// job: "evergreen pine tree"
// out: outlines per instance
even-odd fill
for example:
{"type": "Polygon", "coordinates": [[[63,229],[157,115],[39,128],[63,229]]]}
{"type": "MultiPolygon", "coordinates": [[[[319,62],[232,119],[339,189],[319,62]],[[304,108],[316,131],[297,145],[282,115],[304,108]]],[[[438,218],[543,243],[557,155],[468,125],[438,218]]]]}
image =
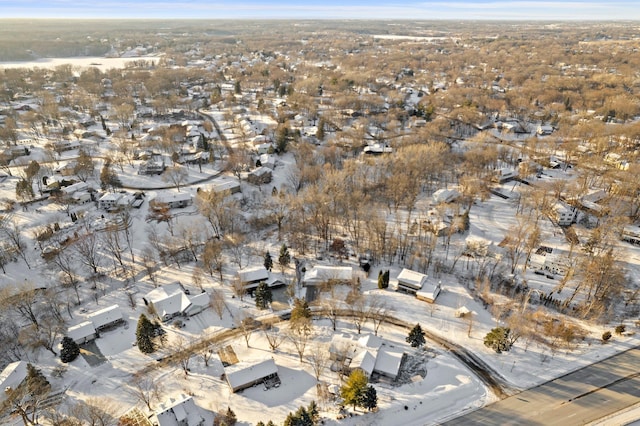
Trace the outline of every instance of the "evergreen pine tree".
{"type": "Polygon", "coordinates": [[[267,271],[271,271],[273,266],[273,260],[268,250],[265,254],[264,259],[264,266],[267,271]]]}
{"type": "Polygon", "coordinates": [[[419,347],[425,344],[426,342],[424,335],[424,333],[421,328],[420,324],[416,324],[410,332],[405,341],[410,344],[413,348],[419,347]]]}
{"type": "Polygon", "coordinates": [[[362,403],[363,408],[365,408],[370,411],[377,407],[377,393],[374,387],[369,385],[366,390],[363,396],[362,403]]]}
{"type": "Polygon", "coordinates": [[[379,289],[383,289],[384,287],[384,276],[382,270],[380,270],[378,276],[377,284],[379,289]]]}
{"type": "Polygon", "coordinates": [[[261,309],[266,309],[272,301],[272,293],[270,287],[264,282],[260,282],[256,290],[255,295],[255,302],[257,307],[261,309]]]}
{"type": "Polygon", "coordinates": [[[390,275],[390,271],[388,270],[386,270],[383,275],[383,288],[388,288],[389,286],[390,275]]]}
{"type": "Polygon", "coordinates": [[[69,337],[64,336],[61,343],[62,347],[60,354],[61,361],[64,363],[73,362],[71,361],[75,360],[80,353],[80,349],[74,340],[69,337]]]}
{"type": "Polygon", "coordinates": [[[319,419],[319,410],[317,404],[313,399],[309,404],[307,411],[314,425],[318,423],[319,419]]]}
{"type": "Polygon", "coordinates": [[[284,244],[283,244],[280,249],[278,261],[283,271],[284,271],[285,268],[289,266],[291,259],[289,251],[286,245],[284,244]]]}
{"type": "Polygon", "coordinates": [[[141,352],[146,353],[151,353],[155,351],[155,345],[153,339],[156,332],[156,328],[152,322],[147,318],[145,314],[141,314],[139,318],[137,327],[136,332],[136,339],[137,345],[141,352]]]}

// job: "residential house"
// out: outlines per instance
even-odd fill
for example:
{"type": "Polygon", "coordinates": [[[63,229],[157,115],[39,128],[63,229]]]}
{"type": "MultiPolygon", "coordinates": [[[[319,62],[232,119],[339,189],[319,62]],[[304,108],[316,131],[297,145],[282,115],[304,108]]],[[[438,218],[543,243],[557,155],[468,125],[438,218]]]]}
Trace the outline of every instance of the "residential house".
{"type": "Polygon", "coordinates": [[[252,184],[256,185],[267,184],[271,182],[272,178],[272,171],[269,167],[261,166],[247,173],[247,181],[252,184]]]}
{"type": "Polygon", "coordinates": [[[437,204],[446,203],[450,203],[456,201],[460,197],[460,193],[454,189],[448,190],[450,189],[439,189],[433,193],[432,198],[434,203],[437,204]]]}
{"type": "Polygon", "coordinates": [[[369,377],[373,374],[377,374],[388,378],[392,380],[396,379],[399,372],[403,356],[403,351],[397,348],[388,345],[380,338],[369,333],[370,334],[354,336],[347,334],[334,334],[331,341],[329,348],[330,359],[334,361],[332,369],[337,371],[340,370],[347,374],[356,369],[360,369],[369,377]]]}
{"type": "Polygon", "coordinates": [[[27,362],[23,361],[16,361],[7,365],[0,375],[0,403],[6,399],[6,392],[10,390],[15,390],[23,383],[27,376],[27,362]]]}
{"type": "Polygon", "coordinates": [[[166,205],[169,209],[176,208],[183,208],[189,206],[193,204],[193,196],[188,193],[173,193],[171,194],[162,194],[151,200],[150,199],[149,205],[153,208],[159,205],[166,205]]]}
{"type": "Polygon", "coordinates": [[[560,275],[564,276],[567,272],[570,267],[569,259],[565,256],[550,253],[545,256],[545,259],[543,265],[543,269],[551,274],[560,275]]]}
{"type": "Polygon", "coordinates": [[[495,181],[502,184],[513,180],[518,177],[518,170],[510,168],[500,168],[500,169],[495,170],[494,182],[495,181]]]}
{"type": "Polygon", "coordinates": [[[120,309],[119,305],[115,304],[115,305],[110,306],[92,313],[87,316],[87,320],[92,322],[97,333],[125,323],[122,311],[120,309]]]}
{"type": "Polygon", "coordinates": [[[54,173],[59,174],[63,176],[70,176],[74,174],[77,163],[75,160],[66,163],[54,169],[54,173]]]}
{"type": "Polygon", "coordinates": [[[241,184],[237,179],[226,176],[221,176],[213,180],[210,189],[216,192],[226,192],[230,194],[237,193],[241,191],[241,184]]]}
{"type": "Polygon", "coordinates": [[[268,380],[274,380],[279,382],[277,365],[271,357],[261,362],[255,363],[241,362],[225,367],[225,377],[232,392],[234,393],[264,382],[268,380]]]}
{"type": "Polygon", "coordinates": [[[71,338],[76,344],[83,344],[91,341],[96,339],[98,335],[92,322],[90,321],[85,321],[81,323],[70,327],[69,327],[67,331],[67,337],[71,338]]]}
{"type": "Polygon", "coordinates": [[[302,286],[310,286],[321,285],[330,281],[341,283],[351,283],[354,277],[353,268],[350,266],[336,266],[316,265],[311,269],[306,271],[302,279],[302,286]]]}
{"type": "Polygon", "coordinates": [[[376,155],[389,154],[393,152],[393,148],[379,143],[375,143],[364,147],[363,152],[365,154],[372,155],[376,155]]]}
{"type": "Polygon", "coordinates": [[[56,141],[52,143],[52,145],[53,149],[57,152],[69,151],[70,150],[79,149],[81,145],[78,141],[74,140],[59,140],[61,141],[56,141]]]}
{"type": "Polygon", "coordinates": [[[163,321],[169,321],[175,317],[183,314],[190,306],[191,302],[184,291],[184,289],[180,283],[177,282],[156,288],[145,295],[143,298],[145,305],[153,307],[157,316],[163,321]]]}
{"type": "Polygon", "coordinates": [[[123,194],[119,193],[107,193],[98,199],[98,208],[104,210],[111,210],[116,208],[120,199],[122,198],[123,194]]]}
{"type": "Polygon", "coordinates": [[[621,238],[622,240],[633,244],[640,245],[640,227],[636,225],[628,225],[623,228],[621,238]]]}
{"type": "Polygon", "coordinates": [[[210,295],[205,292],[203,292],[196,295],[188,297],[190,304],[184,310],[182,313],[185,316],[192,316],[197,314],[203,311],[209,307],[210,301],[210,295]]]}
{"type": "Polygon", "coordinates": [[[163,173],[166,167],[164,160],[160,161],[154,159],[150,159],[140,165],[138,172],[139,175],[159,175],[163,173]]]}
{"type": "Polygon", "coordinates": [[[556,203],[553,210],[554,215],[557,222],[559,226],[569,226],[575,222],[577,217],[577,208],[568,206],[562,203],[556,203]]]}
{"type": "Polygon", "coordinates": [[[246,290],[251,290],[256,288],[260,282],[266,282],[269,278],[269,273],[264,266],[255,266],[246,268],[237,271],[237,276],[239,280],[243,285],[246,290]]]}
{"type": "Polygon", "coordinates": [[[171,398],[166,402],[160,405],[155,414],[155,420],[154,424],[158,426],[203,426],[205,421],[199,409],[191,396],[183,395],[175,399],[171,398]]]}
{"type": "Polygon", "coordinates": [[[554,130],[553,126],[541,124],[537,128],[536,133],[541,136],[548,135],[552,134],[554,130]]]}
{"type": "Polygon", "coordinates": [[[401,272],[398,276],[395,282],[390,283],[390,286],[397,291],[406,292],[406,293],[415,295],[418,299],[433,303],[437,298],[441,290],[441,283],[428,280],[428,276],[405,268],[401,272]]]}

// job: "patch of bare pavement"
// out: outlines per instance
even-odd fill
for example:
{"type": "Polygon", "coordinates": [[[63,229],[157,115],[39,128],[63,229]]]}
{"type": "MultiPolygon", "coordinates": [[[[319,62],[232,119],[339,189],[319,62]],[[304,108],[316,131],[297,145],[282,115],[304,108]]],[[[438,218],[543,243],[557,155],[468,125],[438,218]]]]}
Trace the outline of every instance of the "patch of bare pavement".
{"type": "Polygon", "coordinates": [[[636,404],[640,401],[640,347],[636,347],[545,383],[446,422],[442,425],[560,425],[564,426],[583,425],[604,418],[636,404]]]}

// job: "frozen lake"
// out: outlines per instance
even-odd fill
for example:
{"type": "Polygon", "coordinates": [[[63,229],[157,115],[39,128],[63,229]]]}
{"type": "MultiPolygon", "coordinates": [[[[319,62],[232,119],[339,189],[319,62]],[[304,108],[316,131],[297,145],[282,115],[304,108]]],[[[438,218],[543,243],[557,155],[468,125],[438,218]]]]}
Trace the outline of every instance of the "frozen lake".
{"type": "Polygon", "coordinates": [[[17,68],[45,68],[52,69],[60,65],[69,64],[73,67],[82,68],[95,67],[103,71],[115,68],[124,68],[127,63],[134,61],[144,60],[149,61],[158,61],[160,56],[141,56],[137,57],[118,57],[114,58],[108,57],[78,57],[56,58],[42,58],[37,60],[29,61],[0,62],[0,69],[17,68]]]}

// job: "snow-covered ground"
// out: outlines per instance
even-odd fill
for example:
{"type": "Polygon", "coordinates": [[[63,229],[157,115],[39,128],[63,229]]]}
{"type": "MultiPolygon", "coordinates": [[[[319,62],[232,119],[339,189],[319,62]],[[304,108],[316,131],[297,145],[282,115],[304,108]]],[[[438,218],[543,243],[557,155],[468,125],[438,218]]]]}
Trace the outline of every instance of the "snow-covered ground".
{"type": "MultiPolygon", "coordinates": [[[[71,363],[62,378],[50,375],[61,362],[43,349],[31,359],[50,377],[55,389],[66,389],[69,402],[93,396],[118,401],[120,414],[133,406],[144,409],[127,391],[132,375],[142,370],[163,385],[162,400],[184,393],[192,395],[210,424],[215,412],[222,412],[231,406],[244,426],[271,419],[280,422],[298,407],[318,398],[315,378],[308,363],[301,363],[291,344],[286,342],[275,352],[271,351],[262,332],[254,332],[247,347],[242,336],[228,342],[242,361],[255,361],[273,357],[279,369],[282,386],[266,390],[259,386],[233,394],[221,377],[224,372],[219,362],[211,361],[208,367],[197,353],[190,362],[190,374],[186,376],[178,365],[158,369],[155,358],[144,355],[133,345],[138,317],[147,311],[140,298],[155,287],[146,276],[140,259],[152,224],[147,222],[148,200],[158,195],[179,192],[158,176],[138,176],[136,167],[125,165],[123,169],[114,168],[126,187],[145,189],[146,199],[140,210],[131,210],[133,250],[136,257],[134,277],[122,277],[117,266],[105,260],[100,267],[109,275],[100,282],[97,302],[87,281],[79,288],[82,305],[71,309],[70,325],[80,324],[90,312],[117,303],[125,313],[126,325],[101,334],[96,343],[106,362],[92,367],[81,357],[71,363]],[[130,293],[136,301],[135,307],[130,304],[130,293]]],[[[442,283],[443,291],[433,306],[408,295],[377,289],[378,270],[390,269],[392,279],[403,269],[397,264],[376,264],[361,283],[364,294],[380,296],[393,316],[408,323],[418,323],[430,332],[463,346],[479,356],[516,388],[525,389],[640,343],[636,323],[625,322],[629,335],[615,336],[605,345],[599,337],[619,324],[580,324],[589,334],[570,349],[556,349],[534,342],[518,341],[512,351],[497,354],[483,345],[483,338],[498,322],[471,294],[467,284],[457,278],[458,274],[442,274],[436,278],[442,283]],[[473,323],[455,316],[455,311],[463,306],[473,312],[473,323]]],[[[384,324],[379,333],[385,341],[423,360],[426,376],[400,386],[376,383],[380,409],[374,413],[357,412],[355,417],[339,420],[340,425],[418,425],[434,423],[495,400],[495,396],[460,362],[433,342],[427,342],[427,352],[412,350],[405,341],[407,330],[384,324]]],[[[20,260],[7,266],[7,274],[0,276],[0,287],[28,280],[45,287],[56,280],[56,274],[40,255],[40,251],[32,238],[32,231],[38,226],[58,222],[66,235],[72,235],[79,230],[61,206],[44,201],[14,211],[12,215],[30,242],[27,252],[31,270],[20,260]]],[[[238,266],[229,260],[223,269],[223,280],[216,275],[204,278],[203,289],[208,292],[215,289],[224,293],[227,306],[221,319],[211,308],[184,321],[183,329],[167,324],[169,344],[178,341],[195,342],[236,326],[244,315],[260,317],[266,313],[257,310],[251,298],[235,298],[230,285],[238,266]]],[[[468,234],[452,236],[452,246],[460,250],[469,235],[483,238],[497,246],[516,223],[513,203],[493,195],[489,200],[475,204],[470,213],[471,228],[468,234]]],[[[273,183],[259,187],[242,182],[242,193],[234,195],[242,206],[259,206],[270,196],[272,187],[280,189],[287,185],[287,173],[295,161],[291,153],[277,157],[273,183]]],[[[273,229],[267,229],[252,241],[243,256],[243,265],[260,265],[265,251],[276,254],[281,243],[273,229]]],[[[179,281],[194,294],[200,290],[192,282],[194,263],[158,267],[158,286],[179,281]]],[[[217,179],[223,164],[216,163],[202,167],[191,166],[182,192],[195,195],[198,187],[205,187],[217,179]]],[[[561,253],[570,249],[563,234],[547,220],[540,222],[543,244],[561,253]]],[[[174,211],[173,228],[189,226],[207,228],[192,206],[174,211]]],[[[640,248],[620,243],[630,278],[637,280],[640,262],[640,248]]],[[[549,293],[558,282],[529,270],[522,277],[530,288],[549,293]]],[[[71,207],[72,212],[83,213],[85,223],[94,224],[110,218],[110,214],[97,209],[94,203],[71,207]]],[[[206,111],[213,116],[232,145],[240,144],[241,136],[220,110],[206,111]]],[[[328,321],[320,320],[315,323],[316,344],[328,343],[333,332],[328,321]]],[[[0,199],[15,199],[16,176],[0,182],[0,199]]],[[[335,403],[319,402],[327,424],[337,424],[338,411],[335,403]]],[[[265,117],[250,115],[256,131],[273,124],[265,117]]],[[[326,369],[321,378],[324,383],[341,384],[338,376],[326,369]]],[[[461,258],[457,267],[468,272],[476,266],[475,261],[461,258]]],[[[77,151],[70,151],[57,158],[56,166],[66,163],[77,155],[77,151]]],[[[355,328],[349,320],[339,320],[339,332],[354,332],[355,328]]],[[[93,63],[112,64],[108,58],[81,58],[87,66],[93,63]]],[[[429,196],[417,203],[423,211],[430,207],[429,196]]],[[[358,268],[357,259],[353,256],[340,262],[358,268]]],[[[295,275],[290,267],[280,278],[287,282],[295,275]]],[[[628,412],[625,421],[640,417],[637,409],[628,412]]],[[[161,223],[154,225],[168,238],[168,226],[161,223]]],[[[511,182],[502,188],[504,193],[519,190],[511,182]]],[[[436,251],[440,256],[444,251],[442,239],[438,239],[436,251]]],[[[43,159],[37,146],[29,159],[43,159]]],[[[293,253],[313,264],[314,258],[293,253]]],[[[102,165],[102,158],[96,160],[96,172],[102,165]]],[[[362,333],[371,332],[371,324],[367,324],[362,333]]]]}

